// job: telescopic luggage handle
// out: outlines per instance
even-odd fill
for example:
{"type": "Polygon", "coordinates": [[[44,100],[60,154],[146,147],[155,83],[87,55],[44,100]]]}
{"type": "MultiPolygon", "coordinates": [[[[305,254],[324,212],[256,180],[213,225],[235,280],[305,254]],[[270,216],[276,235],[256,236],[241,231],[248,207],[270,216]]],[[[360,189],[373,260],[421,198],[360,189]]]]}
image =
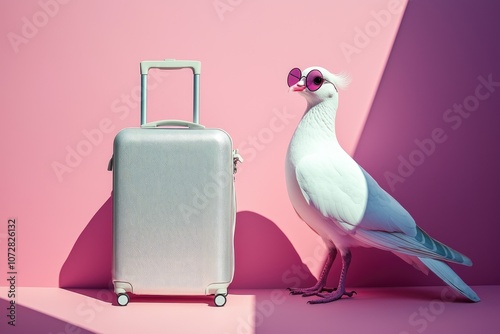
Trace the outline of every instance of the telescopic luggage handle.
{"type": "Polygon", "coordinates": [[[199,123],[199,81],[201,70],[201,62],[193,60],[183,60],[168,59],[161,61],[143,61],[140,63],[141,75],[141,127],[147,123],[147,77],[149,69],[175,69],[190,68],[193,72],[194,77],[193,86],[193,123],[199,123]]]}

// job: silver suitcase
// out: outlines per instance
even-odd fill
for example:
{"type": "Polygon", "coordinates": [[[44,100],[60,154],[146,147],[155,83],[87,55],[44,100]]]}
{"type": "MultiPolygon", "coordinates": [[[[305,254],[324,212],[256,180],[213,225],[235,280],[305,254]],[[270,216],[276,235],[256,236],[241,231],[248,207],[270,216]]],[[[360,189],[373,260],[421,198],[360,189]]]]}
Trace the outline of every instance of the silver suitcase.
{"type": "Polygon", "coordinates": [[[199,80],[201,65],[199,61],[165,61],[141,61],[141,128],[125,128],[115,136],[112,161],[113,177],[113,282],[118,304],[123,306],[129,303],[129,293],[136,295],[214,295],[214,304],[221,307],[226,303],[227,289],[233,278],[234,270],[234,229],[236,211],[235,204],[234,178],[235,166],[240,157],[232,147],[232,140],[225,131],[218,129],[208,129],[199,124],[199,80]],[[193,122],[171,120],[146,123],[147,75],[150,68],[165,69],[192,68],[194,76],[194,101],[193,122]]]}

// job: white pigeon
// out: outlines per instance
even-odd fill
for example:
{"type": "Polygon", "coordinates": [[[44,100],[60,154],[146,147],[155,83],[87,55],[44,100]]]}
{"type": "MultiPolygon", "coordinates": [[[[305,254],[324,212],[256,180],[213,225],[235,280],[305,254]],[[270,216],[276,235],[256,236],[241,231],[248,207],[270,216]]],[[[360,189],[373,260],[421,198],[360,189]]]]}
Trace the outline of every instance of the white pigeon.
{"type": "Polygon", "coordinates": [[[444,261],[457,263],[469,266],[473,263],[465,256],[432,238],[417,226],[410,214],[343,150],[337,139],[335,129],[335,121],[338,104],[338,95],[337,86],[343,88],[349,82],[345,76],[333,74],[321,67],[309,67],[302,73],[297,67],[291,71],[288,78],[289,91],[299,92],[307,101],[307,108],[291,139],[286,156],[286,178],[288,194],[295,210],[302,220],[324,240],[328,250],[328,254],[322,271],[316,284],[309,288],[290,288],[291,293],[306,296],[318,295],[320,299],[308,301],[313,304],[335,301],[346,295],[350,297],[356,292],[345,292],[345,280],[351,259],[350,249],[357,246],[372,247],[390,251],[418,269],[427,274],[429,268],[446,283],[472,301],[477,302],[481,299],[444,261]],[[342,269],[337,289],[330,290],[324,289],[328,274],[338,250],[342,256],[342,269]]]}

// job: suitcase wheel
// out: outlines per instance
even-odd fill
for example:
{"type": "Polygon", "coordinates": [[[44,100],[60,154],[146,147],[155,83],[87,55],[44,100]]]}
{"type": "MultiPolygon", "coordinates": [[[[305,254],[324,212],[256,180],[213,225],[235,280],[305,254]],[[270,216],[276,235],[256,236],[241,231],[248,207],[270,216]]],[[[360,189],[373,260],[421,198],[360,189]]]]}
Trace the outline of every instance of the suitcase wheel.
{"type": "Polygon", "coordinates": [[[117,301],[118,305],[122,306],[126,306],[129,302],[129,298],[128,294],[125,293],[121,293],[117,295],[117,301]]]}
{"type": "Polygon", "coordinates": [[[214,302],[217,307],[221,307],[225,305],[226,303],[226,296],[222,294],[216,294],[214,298],[214,302]]]}

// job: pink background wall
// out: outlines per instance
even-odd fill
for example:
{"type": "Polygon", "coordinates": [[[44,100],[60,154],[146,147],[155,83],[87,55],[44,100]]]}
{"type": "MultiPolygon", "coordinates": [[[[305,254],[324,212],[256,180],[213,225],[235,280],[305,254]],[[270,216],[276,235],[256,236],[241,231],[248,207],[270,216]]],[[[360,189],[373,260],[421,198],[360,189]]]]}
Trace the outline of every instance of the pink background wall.
{"type": "MultiPolygon", "coordinates": [[[[284,181],[283,164],[287,144],[306,104],[301,97],[287,93],[285,78],[289,68],[317,65],[349,73],[353,81],[348,90],[342,92],[337,127],[342,144],[390,191],[382,173],[397,170],[398,156],[412,153],[415,138],[424,138],[433,128],[449,126],[441,120],[444,111],[474,92],[478,74],[500,80],[493,13],[494,5],[484,0],[474,6],[471,1],[410,2],[398,33],[407,1],[286,1],[154,1],[126,3],[114,1],[44,0],[0,3],[1,58],[3,66],[1,100],[4,110],[1,114],[0,241],[4,249],[7,218],[17,217],[19,286],[101,287],[108,285],[111,275],[111,174],[105,169],[112,152],[112,141],[119,129],[138,125],[139,61],[147,59],[197,59],[202,61],[201,98],[201,123],[228,131],[246,159],[237,176],[238,212],[236,234],[236,273],[233,287],[284,287],[312,282],[322,263],[323,247],[316,236],[297,218],[288,200],[284,181]]],[[[492,94],[458,130],[447,130],[448,139],[403,183],[397,184],[394,194],[430,234],[471,256],[476,267],[456,269],[472,284],[500,284],[500,275],[491,269],[492,263],[498,263],[500,252],[493,247],[493,238],[499,234],[493,218],[498,186],[498,143],[495,125],[499,125],[497,92],[492,94]]],[[[355,250],[349,286],[437,284],[437,279],[424,277],[390,254],[362,249],[355,250]]],[[[190,118],[190,72],[181,71],[151,75],[150,119],[190,118]]]]}

